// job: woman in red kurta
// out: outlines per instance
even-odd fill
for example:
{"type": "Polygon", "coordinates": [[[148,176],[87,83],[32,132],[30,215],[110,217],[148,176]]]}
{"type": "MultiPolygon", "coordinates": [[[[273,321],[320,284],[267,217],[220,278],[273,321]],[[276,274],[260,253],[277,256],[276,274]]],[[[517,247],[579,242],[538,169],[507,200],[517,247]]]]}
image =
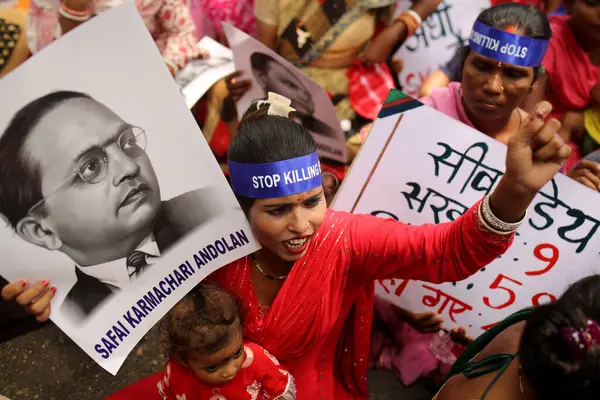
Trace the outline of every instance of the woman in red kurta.
{"type": "MultiPolygon", "coordinates": [[[[236,182],[236,173],[243,175],[256,164],[275,163],[279,160],[295,160],[315,150],[314,143],[303,127],[281,117],[267,115],[267,105],[262,103],[260,108],[252,107],[229,151],[229,160],[240,164],[234,169],[230,163],[232,185],[257,237],[265,247],[252,256],[241,259],[216,272],[212,278],[227,290],[240,296],[243,301],[244,331],[246,338],[263,346],[276,356],[296,379],[298,399],[335,399],[366,398],[366,379],[375,279],[406,278],[439,283],[465,279],[509,248],[514,232],[493,233],[486,228],[479,203],[454,223],[415,227],[366,215],[355,215],[325,209],[321,185],[301,193],[274,198],[259,194],[251,198],[240,182],[236,182]]],[[[507,221],[519,221],[536,191],[560,168],[560,161],[570,152],[550,131],[557,128],[555,120],[545,134],[547,140],[555,141],[552,156],[555,162],[538,164],[543,170],[519,171],[537,183],[524,191],[505,181],[492,196],[502,196],[493,212],[507,221]],[[515,194],[504,197],[509,191],[515,194]]],[[[538,114],[551,112],[546,103],[538,114]]],[[[530,149],[521,141],[519,151],[530,149]]],[[[531,164],[531,151],[527,150],[527,158],[531,164]]],[[[541,119],[534,122],[539,129],[541,119]]],[[[527,134],[521,130],[519,137],[527,134]]]]}
{"type": "MultiPolygon", "coordinates": [[[[288,108],[285,104],[273,101],[255,103],[240,126],[240,131],[230,146],[228,158],[232,186],[248,218],[254,234],[264,247],[259,252],[225,266],[210,277],[243,301],[244,335],[273,354],[294,377],[299,400],[367,399],[366,375],[375,279],[394,278],[418,279],[433,282],[454,281],[467,278],[509,248],[514,233],[535,195],[560,169],[571,150],[555,135],[560,125],[557,120],[543,121],[551,111],[550,103],[542,102],[524,122],[521,130],[509,140],[506,172],[495,191],[453,223],[436,225],[412,226],[367,215],[356,215],[326,210],[320,176],[314,175],[318,161],[314,139],[302,126],[282,116],[288,108]],[[310,170],[309,179],[304,182],[280,180],[277,189],[264,177],[278,170],[281,175],[289,177],[290,168],[310,170]],[[271,184],[258,189],[253,188],[253,181],[271,184]]],[[[42,282],[26,288],[14,281],[1,291],[5,299],[16,298],[42,321],[48,318],[51,293],[47,294],[42,282]]]]}

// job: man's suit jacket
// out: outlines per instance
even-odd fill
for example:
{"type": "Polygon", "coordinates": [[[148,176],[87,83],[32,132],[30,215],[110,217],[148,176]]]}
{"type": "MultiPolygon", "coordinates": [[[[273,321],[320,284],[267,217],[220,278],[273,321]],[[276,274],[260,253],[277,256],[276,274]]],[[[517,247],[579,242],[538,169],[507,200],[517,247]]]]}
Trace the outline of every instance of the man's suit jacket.
{"type": "MultiPolygon", "coordinates": [[[[239,206],[235,205],[227,199],[218,187],[207,187],[186,193],[161,203],[161,208],[153,232],[155,240],[159,249],[162,254],[183,237],[216,217],[239,206]]],[[[68,294],[62,307],[69,312],[75,312],[83,315],[82,319],[92,313],[98,305],[109,298],[116,289],[84,273],[85,267],[76,269],[77,281],[68,294]]]]}

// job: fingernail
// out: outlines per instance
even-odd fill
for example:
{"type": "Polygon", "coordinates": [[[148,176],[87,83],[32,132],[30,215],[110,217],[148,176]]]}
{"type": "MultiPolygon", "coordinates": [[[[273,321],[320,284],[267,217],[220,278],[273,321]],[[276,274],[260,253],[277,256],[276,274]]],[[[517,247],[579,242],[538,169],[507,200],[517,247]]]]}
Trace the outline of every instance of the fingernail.
{"type": "Polygon", "coordinates": [[[55,288],[57,287],[53,286],[50,288],[50,291],[54,294],[55,294],[57,289],[55,288]]]}
{"type": "Polygon", "coordinates": [[[540,118],[543,119],[545,118],[548,112],[548,110],[543,106],[539,106],[536,110],[535,115],[540,118]]]}
{"type": "Polygon", "coordinates": [[[42,282],[45,287],[47,287],[49,285],[49,281],[47,280],[45,280],[42,282]]]}
{"type": "MultiPolygon", "coordinates": [[[[27,282],[26,280],[22,280],[20,283],[20,284],[22,287],[26,287],[27,286],[27,282]]],[[[600,168],[600,165],[599,166],[600,168]]]]}
{"type": "Polygon", "coordinates": [[[556,132],[554,136],[560,140],[562,144],[566,144],[565,143],[562,137],[557,133],[556,132]]]}

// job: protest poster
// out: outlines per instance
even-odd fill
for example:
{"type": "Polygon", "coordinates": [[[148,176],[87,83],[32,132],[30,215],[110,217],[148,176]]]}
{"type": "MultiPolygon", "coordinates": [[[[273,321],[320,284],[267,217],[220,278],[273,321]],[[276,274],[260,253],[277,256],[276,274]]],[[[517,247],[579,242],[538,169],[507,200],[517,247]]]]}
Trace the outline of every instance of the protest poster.
{"type": "MultiPolygon", "coordinates": [[[[436,10],[428,17],[412,36],[408,38],[394,56],[403,61],[403,68],[400,73],[399,80],[403,91],[412,97],[417,97],[421,86],[424,79],[433,72],[450,61],[458,49],[467,43],[473,24],[480,13],[490,6],[490,0],[443,0],[436,10]]],[[[401,0],[398,4],[398,11],[409,9],[413,2],[409,0],[401,0]]]]}
{"type": "Polygon", "coordinates": [[[176,74],[175,81],[180,87],[186,103],[189,108],[193,107],[204,94],[219,80],[234,72],[235,68],[233,60],[233,54],[231,50],[222,45],[210,37],[206,36],[198,42],[198,47],[207,51],[208,57],[192,60],[176,74]]]}
{"type": "MultiPolygon", "coordinates": [[[[333,203],[333,209],[394,219],[413,225],[450,222],[456,219],[495,187],[500,180],[505,167],[506,146],[467,126],[393,89],[333,203]]],[[[597,232],[600,225],[600,211],[596,206],[599,194],[560,173],[542,189],[533,202],[511,248],[494,262],[464,281],[437,285],[418,281],[391,279],[376,282],[376,294],[400,306],[416,312],[432,311],[441,314],[447,328],[463,326],[473,338],[512,313],[529,306],[542,304],[558,298],[569,284],[591,274],[600,273],[599,255],[600,237],[597,232]]]]}
{"type": "Polygon", "coordinates": [[[0,81],[0,91],[11,94],[0,98],[0,212],[7,223],[0,227],[0,275],[10,281],[25,279],[31,282],[48,279],[57,289],[52,305],[51,319],[90,356],[110,373],[115,374],[132,348],[157,321],[183,296],[209,274],[222,266],[258,249],[246,219],[157,48],[132,1],[93,18],[55,42],[0,81]]]}
{"type": "Polygon", "coordinates": [[[342,129],[331,100],[323,88],[278,54],[244,32],[228,24],[223,24],[224,30],[234,55],[235,66],[244,74],[238,79],[248,79],[252,81],[252,86],[237,103],[238,114],[240,119],[254,99],[267,98],[267,92],[275,92],[292,100],[291,106],[296,110],[292,117],[309,130],[317,143],[319,155],[340,162],[346,162],[345,134],[342,129]]]}

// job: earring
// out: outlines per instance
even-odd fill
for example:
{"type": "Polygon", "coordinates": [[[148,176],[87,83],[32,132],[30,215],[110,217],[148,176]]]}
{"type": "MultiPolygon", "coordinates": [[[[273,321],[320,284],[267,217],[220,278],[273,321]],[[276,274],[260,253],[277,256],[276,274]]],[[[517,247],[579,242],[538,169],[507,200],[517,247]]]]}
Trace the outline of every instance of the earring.
{"type": "Polygon", "coordinates": [[[500,68],[502,68],[502,62],[498,61],[497,63],[497,67],[500,68]]]}
{"type": "Polygon", "coordinates": [[[505,89],[503,85],[501,87],[501,92],[504,92],[505,89]]]}

